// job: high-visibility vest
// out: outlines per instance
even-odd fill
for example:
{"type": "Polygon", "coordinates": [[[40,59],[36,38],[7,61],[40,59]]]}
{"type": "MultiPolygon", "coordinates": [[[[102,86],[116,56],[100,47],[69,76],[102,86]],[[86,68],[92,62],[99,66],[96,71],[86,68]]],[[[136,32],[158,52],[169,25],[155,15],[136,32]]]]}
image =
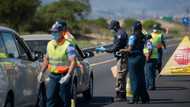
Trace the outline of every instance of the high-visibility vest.
{"type": "Polygon", "coordinates": [[[151,37],[152,35],[151,41],[155,47],[156,46],[158,48],[162,48],[162,43],[161,39],[162,37],[162,33],[153,33],[155,32],[151,33],[151,37]]]}
{"type": "Polygon", "coordinates": [[[67,52],[67,47],[69,46],[70,42],[65,40],[63,44],[61,45],[57,45],[56,41],[55,40],[51,40],[48,44],[47,48],[48,62],[49,62],[48,67],[49,72],[55,73],[58,74],[67,73],[69,69],[69,63],[67,54],[66,50],[67,52]]]}
{"type": "Polygon", "coordinates": [[[8,55],[5,53],[1,53],[0,51],[0,58],[8,58],[8,55]]]}
{"type": "MultiPolygon", "coordinates": [[[[152,53],[150,57],[152,59],[157,59],[158,57],[158,50],[154,45],[153,48],[152,53]]],[[[143,51],[145,55],[149,53],[149,51],[147,47],[144,47],[143,51]]]]}

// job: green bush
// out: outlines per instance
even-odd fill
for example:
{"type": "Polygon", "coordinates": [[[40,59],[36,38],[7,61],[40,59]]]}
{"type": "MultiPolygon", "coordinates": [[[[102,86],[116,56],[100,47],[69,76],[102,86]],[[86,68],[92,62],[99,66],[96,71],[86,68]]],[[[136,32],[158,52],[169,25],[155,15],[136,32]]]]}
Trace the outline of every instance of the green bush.
{"type": "Polygon", "coordinates": [[[138,20],[131,18],[129,19],[125,19],[123,23],[123,28],[127,31],[129,35],[132,33],[132,29],[131,29],[133,24],[135,24],[133,23],[137,21],[138,20]]]}
{"type": "Polygon", "coordinates": [[[178,28],[174,28],[172,29],[168,32],[174,35],[179,35],[180,34],[180,30],[176,29],[178,28]]]}
{"type": "Polygon", "coordinates": [[[107,22],[107,20],[102,18],[98,18],[100,19],[95,19],[89,20],[91,19],[86,19],[79,21],[79,25],[80,27],[81,33],[86,33],[84,34],[91,33],[101,33],[101,29],[106,29],[108,25],[107,22]]]}
{"type": "Polygon", "coordinates": [[[156,24],[161,24],[159,23],[154,20],[150,19],[151,20],[145,20],[143,23],[143,28],[148,31],[148,30],[152,29],[153,25],[156,24]]]}
{"type": "Polygon", "coordinates": [[[132,26],[134,22],[138,21],[135,19],[129,18],[131,19],[125,19],[123,23],[123,28],[127,29],[131,29],[132,26]]]}

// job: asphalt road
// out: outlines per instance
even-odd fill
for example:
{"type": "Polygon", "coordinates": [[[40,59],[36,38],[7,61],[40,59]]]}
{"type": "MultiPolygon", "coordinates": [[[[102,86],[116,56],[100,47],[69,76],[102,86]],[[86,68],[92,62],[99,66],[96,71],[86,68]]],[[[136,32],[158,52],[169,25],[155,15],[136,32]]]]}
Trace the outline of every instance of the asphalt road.
{"type": "MultiPolygon", "coordinates": [[[[94,95],[93,99],[89,101],[85,101],[83,98],[79,98],[79,107],[130,107],[189,107],[190,105],[190,77],[183,77],[185,76],[177,77],[157,77],[157,81],[156,82],[157,86],[157,90],[155,91],[149,91],[150,97],[151,99],[150,104],[127,104],[127,102],[113,102],[113,99],[115,95],[114,88],[114,80],[111,73],[110,68],[115,64],[114,57],[110,54],[104,54],[106,53],[98,55],[96,57],[89,59],[89,61],[92,65],[94,70],[94,95]]],[[[164,51],[164,53],[163,59],[164,65],[170,57],[177,46],[180,40],[181,39],[171,39],[167,41],[168,48],[164,51]]]]}

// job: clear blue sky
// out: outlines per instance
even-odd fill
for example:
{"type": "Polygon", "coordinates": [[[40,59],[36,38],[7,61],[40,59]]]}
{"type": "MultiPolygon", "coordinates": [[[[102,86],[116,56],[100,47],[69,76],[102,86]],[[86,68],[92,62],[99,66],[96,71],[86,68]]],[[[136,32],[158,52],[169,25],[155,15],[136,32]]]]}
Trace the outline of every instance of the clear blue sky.
{"type": "MultiPolygon", "coordinates": [[[[166,15],[183,15],[187,13],[185,11],[188,7],[190,10],[190,0],[90,0],[90,1],[92,8],[92,16],[100,17],[105,16],[107,17],[112,16],[121,17],[140,16],[143,14],[147,15],[148,16],[157,15],[161,16],[166,15]]],[[[51,2],[56,0],[41,0],[44,2],[51,2]]]]}

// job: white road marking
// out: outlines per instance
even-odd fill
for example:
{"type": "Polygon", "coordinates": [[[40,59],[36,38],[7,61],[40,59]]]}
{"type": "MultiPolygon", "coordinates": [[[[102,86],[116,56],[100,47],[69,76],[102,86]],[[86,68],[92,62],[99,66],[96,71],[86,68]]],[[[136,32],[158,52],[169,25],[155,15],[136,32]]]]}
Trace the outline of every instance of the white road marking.
{"type": "Polygon", "coordinates": [[[92,67],[102,64],[105,64],[110,63],[116,60],[115,58],[108,60],[96,63],[91,64],[92,67]]]}

